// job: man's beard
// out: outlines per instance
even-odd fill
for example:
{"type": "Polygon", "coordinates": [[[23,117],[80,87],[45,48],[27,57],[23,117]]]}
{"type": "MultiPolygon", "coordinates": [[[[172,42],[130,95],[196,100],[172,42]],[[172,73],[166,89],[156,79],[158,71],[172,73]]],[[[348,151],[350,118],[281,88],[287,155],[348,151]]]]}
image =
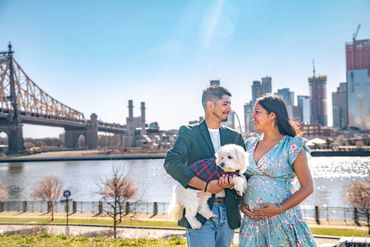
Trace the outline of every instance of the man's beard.
{"type": "Polygon", "coordinates": [[[218,118],[221,122],[227,122],[228,118],[228,115],[226,118],[222,118],[222,113],[220,116],[218,115],[214,112],[211,113],[218,118]]]}

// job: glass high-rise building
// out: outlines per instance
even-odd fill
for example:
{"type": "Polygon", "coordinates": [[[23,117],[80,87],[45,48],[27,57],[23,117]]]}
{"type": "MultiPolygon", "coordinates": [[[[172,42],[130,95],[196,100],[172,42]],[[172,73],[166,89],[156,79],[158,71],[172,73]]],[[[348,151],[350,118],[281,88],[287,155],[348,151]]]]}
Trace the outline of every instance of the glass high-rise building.
{"type": "Polygon", "coordinates": [[[318,124],[322,126],[327,126],[327,98],[326,94],[327,90],[326,87],[327,81],[327,77],[323,75],[321,76],[316,77],[314,73],[313,77],[308,77],[309,85],[310,106],[311,114],[311,124],[318,124]]]}
{"type": "Polygon", "coordinates": [[[348,120],[348,126],[363,129],[370,129],[370,39],[365,40],[357,40],[346,44],[346,66],[347,86],[348,120]]]}
{"type": "Polygon", "coordinates": [[[309,96],[301,95],[299,95],[298,97],[297,95],[298,107],[302,108],[301,109],[301,121],[305,124],[310,124],[310,113],[311,115],[310,106],[310,101],[309,96]]]}
{"type": "Polygon", "coordinates": [[[272,92],[272,78],[268,76],[266,76],[261,78],[261,82],[257,80],[253,81],[251,88],[252,90],[252,100],[244,105],[244,118],[245,130],[246,132],[250,131],[254,131],[254,126],[252,118],[252,116],[255,104],[257,99],[262,96],[266,94],[268,94],[272,92]]]}
{"type": "Polygon", "coordinates": [[[343,82],[342,81],[337,89],[337,91],[332,93],[333,116],[333,127],[336,128],[343,129],[347,128],[348,124],[347,111],[347,83],[343,82]]]}
{"type": "Polygon", "coordinates": [[[288,88],[284,88],[282,89],[278,89],[277,93],[284,101],[287,106],[293,106],[294,104],[294,92],[290,91],[290,89],[288,88]]]}
{"type": "Polygon", "coordinates": [[[262,95],[264,94],[271,93],[272,91],[272,78],[268,76],[264,77],[261,78],[262,84],[261,83],[262,90],[262,95]]]}
{"type": "Polygon", "coordinates": [[[252,106],[251,103],[253,102],[249,102],[244,105],[244,117],[245,133],[252,132],[254,131],[253,126],[252,114],[253,114],[252,110],[252,106]]]}
{"type": "Polygon", "coordinates": [[[258,98],[262,96],[262,86],[260,81],[253,81],[252,88],[252,97],[253,107],[255,103],[257,98],[258,98]]]}

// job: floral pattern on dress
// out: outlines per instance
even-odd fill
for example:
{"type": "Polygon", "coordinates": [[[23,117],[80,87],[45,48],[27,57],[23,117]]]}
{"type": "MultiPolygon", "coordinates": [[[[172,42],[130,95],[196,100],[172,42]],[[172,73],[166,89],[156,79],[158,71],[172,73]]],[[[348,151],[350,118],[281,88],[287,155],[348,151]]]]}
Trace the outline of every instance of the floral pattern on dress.
{"type": "MultiPolygon", "coordinates": [[[[310,150],[306,147],[302,138],[298,137],[283,136],[281,140],[269,151],[266,153],[256,162],[253,157],[254,152],[260,138],[253,139],[249,139],[246,144],[249,157],[249,165],[246,173],[248,177],[248,185],[243,200],[245,204],[252,208],[260,207],[260,203],[272,203],[278,206],[293,194],[296,189],[292,183],[295,177],[293,165],[298,156],[303,150],[309,152],[310,150]]],[[[276,216],[256,221],[253,220],[246,216],[242,220],[240,231],[240,235],[239,246],[245,247],[254,246],[316,246],[311,232],[303,219],[299,205],[276,216]]]]}

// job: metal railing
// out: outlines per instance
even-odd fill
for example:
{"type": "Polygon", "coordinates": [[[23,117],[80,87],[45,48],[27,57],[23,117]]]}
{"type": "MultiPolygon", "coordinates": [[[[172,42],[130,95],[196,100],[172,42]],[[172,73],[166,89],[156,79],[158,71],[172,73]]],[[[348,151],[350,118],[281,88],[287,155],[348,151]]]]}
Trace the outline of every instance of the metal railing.
{"type": "MultiPolygon", "coordinates": [[[[302,205],[300,206],[303,217],[307,220],[314,220],[319,224],[322,222],[340,221],[344,223],[350,223],[352,222],[365,224],[369,215],[369,209],[344,207],[325,207],[302,205]]],[[[12,201],[8,200],[6,201],[0,201],[0,212],[22,212],[26,213],[39,212],[50,212],[52,207],[54,207],[54,212],[66,212],[66,203],[58,201],[54,202],[54,206],[49,201],[12,201]]],[[[122,206],[122,212],[125,214],[131,213],[136,214],[142,214],[155,215],[160,214],[164,215],[167,214],[169,203],[159,202],[125,202],[122,206]]],[[[100,201],[70,201],[68,211],[71,213],[86,213],[101,214],[112,211],[112,208],[106,202],[100,201]]]]}
{"type": "MultiPolygon", "coordinates": [[[[8,200],[6,201],[0,201],[0,212],[22,212],[26,213],[41,212],[50,212],[52,207],[54,208],[54,212],[66,212],[66,203],[64,202],[57,201],[53,203],[46,201],[12,201],[8,200]]],[[[125,202],[122,206],[122,211],[126,213],[145,214],[166,214],[169,205],[168,203],[148,202],[125,202]]],[[[100,201],[70,201],[68,211],[72,213],[90,213],[101,214],[112,210],[108,203],[100,201]]]]}

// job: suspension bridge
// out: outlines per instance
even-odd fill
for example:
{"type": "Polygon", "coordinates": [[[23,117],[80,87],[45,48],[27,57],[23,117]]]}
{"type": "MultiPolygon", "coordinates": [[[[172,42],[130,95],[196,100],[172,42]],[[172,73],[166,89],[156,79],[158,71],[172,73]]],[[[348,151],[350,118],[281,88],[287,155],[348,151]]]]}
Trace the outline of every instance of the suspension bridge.
{"type": "Polygon", "coordinates": [[[13,56],[14,52],[10,43],[7,51],[0,52],[0,133],[5,132],[8,137],[8,145],[9,153],[21,153],[25,151],[22,130],[23,124],[41,125],[45,126],[62,127],[65,131],[65,147],[71,149],[78,149],[78,139],[81,135],[85,137],[86,145],[87,149],[95,149],[98,145],[98,131],[124,135],[127,133],[125,126],[117,124],[98,121],[98,117],[95,113],[91,114],[90,119],[85,119],[84,114],[75,109],[64,104],[51,96],[43,90],[30,78],[16,61],[13,56]]]}

